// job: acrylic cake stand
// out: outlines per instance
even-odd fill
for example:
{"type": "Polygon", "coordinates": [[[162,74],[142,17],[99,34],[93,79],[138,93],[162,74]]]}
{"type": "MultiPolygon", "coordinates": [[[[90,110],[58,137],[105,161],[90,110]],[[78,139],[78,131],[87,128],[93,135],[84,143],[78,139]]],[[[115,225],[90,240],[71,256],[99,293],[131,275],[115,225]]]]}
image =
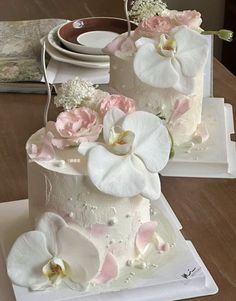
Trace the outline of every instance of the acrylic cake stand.
{"type": "Polygon", "coordinates": [[[115,291],[108,291],[104,293],[92,295],[88,293],[83,293],[65,288],[61,288],[50,292],[30,292],[24,288],[12,285],[7,277],[5,267],[5,256],[8,252],[10,246],[19,234],[29,229],[28,208],[28,200],[23,200],[0,204],[0,232],[2,251],[0,258],[0,264],[2,271],[0,281],[0,301],[12,301],[16,299],[18,301],[58,301],[62,300],[66,301],[119,301],[123,299],[127,301],[164,301],[179,300],[207,295],[211,295],[217,293],[218,289],[213,279],[190,241],[185,241],[180,231],[182,227],[163,195],[159,200],[152,204],[153,209],[161,211],[174,229],[176,233],[176,243],[174,255],[162,266],[158,267],[158,273],[150,278],[142,279],[138,279],[127,288],[115,291]]]}

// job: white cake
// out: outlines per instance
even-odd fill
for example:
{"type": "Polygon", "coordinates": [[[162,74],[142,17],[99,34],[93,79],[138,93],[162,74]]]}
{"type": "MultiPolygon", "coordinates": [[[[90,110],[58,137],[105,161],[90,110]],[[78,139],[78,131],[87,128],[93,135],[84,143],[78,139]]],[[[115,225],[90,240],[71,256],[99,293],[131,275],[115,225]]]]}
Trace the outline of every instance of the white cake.
{"type": "Polygon", "coordinates": [[[46,127],[39,130],[29,138],[26,146],[28,161],[29,214],[35,230],[22,234],[15,242],[8,257],[7,266],[9,276],[15,284],[34,290],[46,290],[59,285],[61,282],[74,289],[90,289],[95,285],[112,285],[112,281],[118,280],[123,269],[132,268],[144,269],[153,267],[153,258],[156,260],[170,249],[170,241],[165,241],[158,232],[158,221],[152,221],[150,217],[150,200],[157,201],[161,193],[160,181],[158,173],[168,162],[171,146],[171,139],[167,129],[160,118],[150,113],[136,110],[135,100],[119,95],[110,95],[92,87],[90,83],[76,79],[64,84],[55,101],[66,106],[76,106],[59,114],[56,121],[47,122],[46,127]],[[149,258],[150,249],[155,257],[149,258]]]}
{"type": "MultiPolygon", "coordinates": [[[[28,166],[28,182],[29,204],[30,216],[36,223],[43,213],[49,211],[60,215],[66,222],[74,224],[89,239],[105,251],[111,252],[117,259],[120,268],[128,261],[134,259],[137,255],[135,248],[135,237],[139,227],[143,224],[150,221],[150,201],[139,196],[132,198],[120,198],[105,194],[94,187],[86,173],[86,165],[85,159],[75,148],[68,148],[63,150],[56,150],[56,155],[54,160],[46,161],[40,161],[32,160],[29,155],[28,166]]],[[[27,143],[29,145],[33,143],[39,142],[45,129],[41,129],[32,136],[27,143]]]]}
{"type": "Polygon", "coordinates": [[[104,52],[110,55],[110,79],[109,86],[114,93],[122,94],[137,100],[139,109],[151,112],[160,116],[165,120],[167,126],[173,137],[175,145],[180,145],[191,140],[198,132],[198,127],[202,127],[201,122],[203,91],[204,69],[206,63],[209,50],[206,36],[202,36],[200,27],[201,21],[200,14],[192,11],[183,12],[169,11],[161,16],[154,16],[143,21],[138,25],[137,29],[128,36],[128,33],[121,35],[104,48],[104,52]],[[179,18],[182,22],[175,22],[179,18]],[[194,27],[190,26],[194,22],[194,27]],[[182,17],[186,14],[185,18],[182,17]]]}
{"type": "MultiPolygon", "coordinates": [[[[142,110],[161,115],[168,121],[172,113],[173,113],[176,100],[181,98],[184,95],[172,88],[165,88],[165,89],[153,87],[141,81],[134,72],[133,65],[133,58],[125,60],[115,56],[111,56],[110,61],[110,80],[109,85],[116,93],[125,95],[134,99],[138,102],[138,107],[142,110]]],[[[178,126],[170,130],[173,134],[174,142],[176,145],[180,145],[191,140],[199,124],[201,124],[202,105],[203,95],[203,71],[200,71],[198,75],[196,76],[193,90],[191,96],[189,95],[191,99],[191,106],[188,111],[183,114],[178,120],[178,126]]]]}

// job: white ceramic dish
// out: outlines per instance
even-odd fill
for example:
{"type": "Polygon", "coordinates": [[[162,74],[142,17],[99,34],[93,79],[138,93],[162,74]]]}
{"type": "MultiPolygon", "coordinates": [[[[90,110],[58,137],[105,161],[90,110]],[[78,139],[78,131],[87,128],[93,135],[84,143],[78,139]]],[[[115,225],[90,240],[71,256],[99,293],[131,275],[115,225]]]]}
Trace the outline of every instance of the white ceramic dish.
{"type": "Polygon", "coordinates": [[[45,40],[46,50],[47,52],[54,60],[65,63],[86,68],[109,68],[109,62],[97,62],[79,61],[81,60],[71,58],[61,53],[53,47],[50,44],[47,38],[43,38],[41,41],[42,44],[45,40]]]}
{"type": "Polygon", "coordinates": [[[77,39],[78,43],[84,46],[94,48],[101,49],[103,48],[114,39],[120,35],[116,33],[109,31],[100,31],[94,30],[96,31],[91,31],[83,33],[84,34],[79,35],[77,39]]]}
{"type": "MultiPolygon", "coordinates": [[[[58,37],[64,46],[75,52],[81,53],[92,54],[103,54],[102,49],[117,36],[127,31],[127,22],[125,19],[110,17],[89,17],[68,22],[60,26],[57,32],[58,37]]],[[[136,28],[135,24],[131,22],[131,28],[132,30],[136,28]]]]}
{"type": "Polygon", "coordinates": [[[48,41],[50,44],[50,45],[63,54],[64,54],[72,58],[77,59],[84,61],[99,62],[108,62],[109,60],[109,56],[107,55],[97,55],[85,54],[71,51],[63,47],[57,35],[57,32],[60,26],[54,28],[49,32],[48,37],[48,41]]]}

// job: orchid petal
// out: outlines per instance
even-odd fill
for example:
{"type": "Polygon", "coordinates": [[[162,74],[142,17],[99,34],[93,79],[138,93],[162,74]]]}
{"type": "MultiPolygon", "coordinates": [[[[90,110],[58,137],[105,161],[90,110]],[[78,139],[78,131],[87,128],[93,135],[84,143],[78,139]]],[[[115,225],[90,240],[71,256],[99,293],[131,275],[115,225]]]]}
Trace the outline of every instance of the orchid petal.
{"type": "Polygon", "coordinates": [[[152,200],[156,200],[160,197],[161,193],[161,186],[160,179],[158,173],[153,173],[149,172],[146,170],[145,176],[146,180],[145,182],[146,184],[144,188],[140,194],[144,197],[149,199],[152,200]]]}
{"type": "Polygon", "coordinates": [[[168,88],[173,86],[178,80],[179,76],[172,64],[172,57],[167,57],[161,56],[157,51],[155,45],[149,43],[139,48],[135,56],[134,61],[134,70],[136,75],[141,81],[154,87],[163,88],[168,88]]]}
{"type": "Polygon", "coordinates": [[[114,256],[110,253],[108,253],[105,258],[100,274],[95,278],[93,282],[99,284],[103,283],[107,283],[107,282],[117,278],[118,274],[118,265],[116,260],[114,256]]]}
{"type": "Polygon", "coordinates": [[[174,86],[173,84],[173,89],[174,89],[182,94],[189,95],[193,93],[196,85],[195,84],[195,77],[187,77],[182,74],[181,66],[178,60],[173,60],[172,63],[179,75],[179,80],[174,86]]]}
{"type": "Polygon", "coordinates": [[[145,37],[143,37],[139,39],[135,42],[135,46],[138,48],[139,48],[144,45],[148,43],[155,45],[156,43],[156,41],[152,39],[145,37]]]}
{"type": "Polygon", "coordinates": [[[52,256],[57,256],[57,233],[60,228],[66,225],[66,223],[63,218],[56,214],[51,212],[46,212],[39,221],[36,227],[36,230],[43,232],[46,238],[47,246],[48,250],[54,255],[52,256]]]}
{"type": "Polygon", "coordinates": [[[38,231],[31,231],[20,235],[14,243],[11,249],[7,259],[7,271],[10,278],[12,282],[20,286],[29,287],[33,289],[42,289],[49,285],[50,285],[49,281],[44,275],[43,277],[42,268],[52,257],[47,248],[46,239],[45,235],[38,231]]]}
{"type": "Polygon", "coordinates": [[[110,131],[113,126],[126,115],[125,114],[123,111],[116,107],[112,107],[106,114],[104,117],[103,124],[104,125],[103,132],[104,140],[107,145],[109,142],[110,131]]]}
{"type": "Polygon", "coordinates": [[[99,270],[101,265],[100,256],[99,252],[96,246],[85,236],[76,229],[66,226],[59,229],[57,237],[58,237],[58,251],[59,257],[63,259],[68,265],[70,269],[70,274],[67,276],[76,283],[85,284],[96,276],[99,270]]]}
{"type": "Polygon", "coordinates": [[[145,180],[145,185],[143,189],[140,193],[142,196],[150,200],[156,200],[160,197],[161,193],[161,188],[160,179],[158,173],[152,173],[147,170],[144,165],[144,164],[138,157],[134,156],[133,161],[135,165],[142,173],[145,180]]]}
{"type": "Polygon", "coordinates": [[[175,58],[180,62],[183,74],[188,77],[195,77],[198,72],[202,70],[206,62],[208,53],[208,47],[207,38],[193,30],[190,29],[185,26],[180,26],[178,30],[173,35],[177,42],[177,50],[175,58]]]}
{"type": "Polygon", "coordinates": [[[145,183],[141,172],[135,168],[135,166],[132,160],[133,156],[132,155],[122,156],[115,155],[102,146],[97,146],[90,151],[88,155],[88,173],[93,184],[101,191],[105,193],[119,197],[130,197],[134,196],[138,194],[143,190],[145,183]]]}
{"type": "Polygon", "coordinates": [[[157,172],[164,168],[167,163],[169,159],[169,155],[170,151],[171,143],[168,131],[162,123],[161,119],[153,114],[147,112],[138,111],[126,116],[122,124],[123,129],[133,131],[135,134],[133,145],[133,151],[144,163],[147,169],[152,172],[157,172]]]}
{"type": "Polygon", "coordinates": [[[67,277],[66,276],[63,280],[63,284],[64,284],[69,288],[73,290],[77,290],[80,291],[85,289],[86,287],[87,286],[82,286],[81,284],[73,282],[72,280],[67,277]]]}
{"type": "Polygon", "coordinates": [[[149,243],[151,243],[151,242],[157,226],[157,222],[153,221],[152,221],[144,223],[140,226],[136,235],[135,243],[137,250],[140,254],[145,253],[145,251],[149,243]]]}
{"type": "Polygon", "coordinates": [[[78,151],[81,155],[86,156],[90,150],[94,147],[98,145],[98,143],[94,142],[84,142],[80,144],[78,148],[78,151]]]}

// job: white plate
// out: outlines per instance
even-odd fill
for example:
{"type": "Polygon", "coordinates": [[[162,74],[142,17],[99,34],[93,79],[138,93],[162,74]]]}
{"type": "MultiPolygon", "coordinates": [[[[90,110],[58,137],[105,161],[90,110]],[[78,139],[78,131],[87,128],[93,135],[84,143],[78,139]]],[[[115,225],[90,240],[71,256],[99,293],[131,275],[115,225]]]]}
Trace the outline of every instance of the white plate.
{"type": "Polygon", "coordinates": [[[93,62],[81,61],[77,59],[70,58],[64,55],[57,50],[53,47],[50,44],[47,38],[43,38],[41,41],[42,44],[45,41],[46,50],[47,52],[54,60],[70,64],[87,68],[109,68],[109,62],[93,62]]]}
{"type": "Polygon", "coordinates": [[[108,62],[109,60],[109,56],[107,55],[97,55],[85,54],[71,51],[67,49],[63,48],[63,46],[61,46],[61,43],[57,35],[57,31],[60,26],[59,26],[55,28],[54,28],[49,32],[48,37],[48,41],[52,47],[53,47],[60,52],[72,58],[81,60],[85,61],[100,62],[108,62]]]}
{"type": "Polygon", "coordinates": [[[86,32],[78,36],[77,40],[78,42],[79,43],[85,46],[95,48],[103,48],[107,45],[114,39],[120,35],[116,33],[109,31],[99,31],[98,30],[94,31],[86,32]]]}

